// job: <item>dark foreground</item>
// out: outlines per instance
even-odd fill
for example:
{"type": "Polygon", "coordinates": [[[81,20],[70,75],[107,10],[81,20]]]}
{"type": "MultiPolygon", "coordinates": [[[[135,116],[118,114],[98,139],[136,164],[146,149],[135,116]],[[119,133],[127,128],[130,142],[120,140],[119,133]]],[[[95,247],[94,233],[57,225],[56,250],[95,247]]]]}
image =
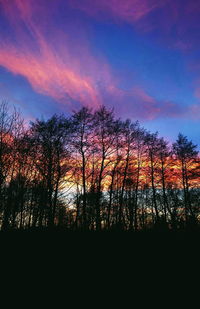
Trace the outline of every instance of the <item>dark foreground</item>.
{"type": "Polygon", "coordinates": [[[143,231],[123,231],[119,230],[111,231],[83,231],[81,230],[75,231],[59,228],[44,228],[40,229],[38,228],[26,230],[20,230],[0,231],[0,244],[7,240],[14,245],[24,241],[25,241],[27,247],[31,247],[32,244],[37,245],[42,245],[43,249],[46,246],[51,247],[55,246],[59,249],[70,251],[71,247],[76,250],[83,249],[82,253],[87,250],[98,250],[100,251],[105,249],[109,251],[114,250],[126,249],[131,250],[136,250],[139,248],[142,250],[160,250],[174,247],[175,250],[192,247],[198,250],[200,249],[200,227],[194,229],[172,230],[155,229],[143,231]]]}
{"type": "Polygon", "coordinates": [[[109,290],[114,281],[118,288],[127,284],[130,288],[135,282],[139,289],[146,287],[152,288],[152,282],[156,279],[156,290],[163,287],[160,282],[169,280],[170,286],[176,282],[177,278],[183,278],[184,284],[191,284],[185,280],[186,273],[195,275],[199,268],[200,230],[184,230],[174,231],[152,230],[136,232],[120,231],[104,231],[100,232],[82,231],[72,231],[55,228],[51,229],[18,230],[7,232],[0,232],[0,242],[1,254],[0,258],[2,267],[12,272],[17,272],[17,278],[21,278],[23,272],[23,281],[27,278],[35,278],[39,283],[46,277],[53,286],[60,282],[68,283],[75,288],[81,285],[81,289],[88,286],[88,282],[95,290],[94,282],[103,282],[102,289],[107,285],[109,290]],[[155,277],[156,272],[159,276],[155,277]]]}

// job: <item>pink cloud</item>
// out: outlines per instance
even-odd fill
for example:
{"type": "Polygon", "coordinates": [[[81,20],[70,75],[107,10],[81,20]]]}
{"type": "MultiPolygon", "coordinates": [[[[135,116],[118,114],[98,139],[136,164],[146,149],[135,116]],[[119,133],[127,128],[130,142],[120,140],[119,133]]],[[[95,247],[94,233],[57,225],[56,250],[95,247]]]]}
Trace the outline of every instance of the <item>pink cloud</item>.
{"type": "Polygon", "coordinates": [[[188,112],[187,114],[189,119],[198,120],[200,120],[200,104],[192,104],[190,107],[189,105],[188,112]]]}
{"type": "MultiPolygon", "coordinates": [[[[151,120],[156,118],[165,117],[182,117],[186,115],[184,110],[179,106],[172,102],[161,102],[157,100],[146,91],[143,87],[134,85],[130,90],[124,90],[119,87],[120,81],[115,78],[115,76],[107,62],[102,56],[94,56],[87,38],[87,34],[81,26],[75,27],[69,21],[63,30],[53,26],[54,14],[54,6],[56,2],[51,2],[48,8],[39,5],[37,1],[30,0],[26,1],[20,0],[0,0],[1,7],[3,8],[5,16],[9,22],[12,30],[12,37],[5,37],[0,44],[0,65],[14,74],[18,74],[26,78],[34,90],[40,93],[51,97],[61,104],[65,104],[73,108],[74,102],[79,102],[83,105],[88,105],[95,108],[103,103],[114,106],[126,116],[151,120]],[[18,39],[13,41],[13,36],[18,39]],[[46,30],[50,30],[50,35],[46,30]]],[[[101,16],[101,14],[105,13],[113,18],[124,21],[138,24],[157,9],[162,7],[164,1],[152,0],[112,0],[108,1],[104,0],[91,2],[91,0],[80,1],[74,0],[73,4],[75,8],[79,8],[90,14],[101,16]]],[[[175,20],[177,13],[175,9],[175,20]]]]}
{"type": "Polygon", "coordinates": [[[194,112],[193,113],[196,119],[196,117],[200,117],[200,107],[199,109],[200,103],[200,77],[199,79],[200,67],[199,61],[198,59],[194,59],[193,61],[189,63],[188,68],[190,72],[194,75],[192,86],[194,90],[193,89],[193,94],[194,96],[197,100],[197,104],[192,105],[191,108],[190,112],[194,112]]]}
{"type": "Polygon", "coordinates": [[[85,1],[77,0],[70,0],[71,5],[73,8],[81,10],[87,14],[97,19],[116,23],[123,22],[133,25],[138,30],[147,33],[154,33],[156,40],[168,47],[186,52],[198,46],[199,44],[199,36],[198,34],[200,30],[199,18],[200,10],[200,0],[118,0],[83,0],[85,1]]]}
{"type": "Polygon", "coordinates": [[[73,7],[77,9],[80,9],[86,12],[87,14],[92,15],[98,18],[112,18],[116,20],[120,19],[130,23],[138,21],[147,15],[155,9],[163,5],[163,1],[159,0],[108,0],[110,1],[104,0],[99,1],[97,0],[87,0],[83,1],[77,0],[71,0],[70,2],[73,7]]]}
{"type": "MultiPolygon", "coordinates": [[[[37,12],[42,20],[42,12],[35,6],[33,1],[29,1],[25,2],[20,0],[15,0],[11,3],[7,1],[1,2],[3,6],[5,15],[11,24],[14,33],[18,40],[17,45],[7,38],[0,46],[0,65],[4,67],[13,73],[23,75],[29,82],[35,91],[50,96],[59,102],[64,102],[70,104],[72,100],[77,101],[84,105],[86,104],[91,106],[96,107],[102,104],[100,96],[95,84],[96,74],[99,73],[99,78],[106,80],[109,78],[108,65],[102,65],[90,54],[89,45],[85,37],[81,36],[78,38],[80,47],[77,52],[72,39],[62,31],[52,33],[52,36],[49,40],[45,35],[41,26],[35,20],[37,16],[33,15],[37,12]]],[[[51,18],[46,11],[45,17],[47,20],[51,18]]]]}
{"type": "Polygon", "coordinates": [[[44,51],[40,57],[35,57],[31,54],[27,52],[20,54],[11,47],[7,46],[5,50],[2,49],[0,53],[0,64],[13,73],[22,75],[27,78],[35,91],[52,97],[60,102],[65,101],[68,95],[72,100],[77,100],[84,104],[90,100],[93,106],[98,106],[100,103],[100,99],[97,92],[94,87],[93,82],[89,78],[83,77],[77,74],[71,69],[66,66],[63,66],[62,62],[56,58],[54,54],[50,52],[44,51]]]}
{"type": "Polygon", "coordinates": [[[194,93],[197,98],[200,99],[200,88],[199,87],[195,89],[195,93],[194,93]]]}
{"type": "Polygon", "coordinates": [[[200,104],[192,104],[187,106],[183,106],[172,101],[157,100],[154,96],[150,95],[145,89],[140,86],[133,86],[130,90],[126,91],[118,88],[114,86],[108,88],[107,98],[108,96],[108,101],[114,102],[117,107],[116,111],[119,116],[123,115],[125,117],[137,119],[142,120],[152,120],[162,118],[183,119],[200,120],[200,104]]]}

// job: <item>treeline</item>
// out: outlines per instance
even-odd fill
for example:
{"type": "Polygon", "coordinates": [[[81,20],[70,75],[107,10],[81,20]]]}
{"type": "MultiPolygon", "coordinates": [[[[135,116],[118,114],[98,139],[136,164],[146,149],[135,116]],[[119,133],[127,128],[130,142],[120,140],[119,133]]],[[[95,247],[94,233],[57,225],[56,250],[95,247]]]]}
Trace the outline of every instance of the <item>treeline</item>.
{"type": "Polygon", "coordinates": [[[27,127],[19,113],[15,110],[11,111],[8,105],[3,102],[0,107],[0,230],[60,227],[71,230],[138,230],[159,227],[173,229],[180,229],[190,226],[198,226],[200,219],[200,163],[197,146],[180,133],[174,145],[169,145],[165,139],[159,137],[157,133],[151,133],[141,127],[139,123],[115,118],[113,112],[102,106],[94,112],[88,108],[84,107],[70,117],[53,115],[49,120],[35,120],[27,127]]]}

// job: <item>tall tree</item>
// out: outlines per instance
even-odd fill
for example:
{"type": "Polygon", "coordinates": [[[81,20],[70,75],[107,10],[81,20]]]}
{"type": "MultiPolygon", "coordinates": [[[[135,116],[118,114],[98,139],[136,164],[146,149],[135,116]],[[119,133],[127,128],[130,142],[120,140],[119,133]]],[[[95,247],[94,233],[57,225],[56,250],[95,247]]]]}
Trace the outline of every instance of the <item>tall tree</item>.
{"type": "Polygon", "coordinates": [[[23,121],[20,116],[16,109],[11,110],[6,102],[2,102],[0,106],[0,209],[3,210],[2,223],[2,229],[7,229],[10,224],[11,206],[8,202],[8,196],[5,196],[4,192],[7,187],[9,183],[15,176],[15,172],[17,164],[17,157],[16,142],[21,134],[23,127],[23,121]]]}
{"type": "Polygon", "coordinates": [[[149,169],[150,179],[152,191],[152,197],[153,205],[155,212],[156,216],[156,220],[158,223],[159,219],[159,212],[157,200],[157,192],[156,187],[157,175],[156,170],[157,172],[158,156],[158,151],[159,147],[158,138],[158,133],[151,133],[147,132],[146,135],[145,140],[147,151],[147,164],[149,164],[149,169]]]}
{"type": "Polygon", "coordinates": [[[113,111],[107,110],[105,106],[101,106],[94,114],[93,120],[94,130],[94,138],[93,140],[96,153],[96,172],[98,173],[96,178],[97,180],[96,197],[96,229],[99,230],[101,229],[101,200],[103,187],[103,180],[108,173],[107,167],[113,162],[112,157],[115,151],[114,147],[116,136],[115,126],[115,122],[114,118],[113,111]]]}
{"type": "MultiPolygon", "coordinates": [[[[75,153],[78,153],[78,156],[76,158],[76,167],[80,165],[80,170],[82,182],[82,190],[83,188],[82,199],[83,202],[82,209],[83,225],[84,229],[88,229],[87,206],[87,192],[88,194],[87,185],[87,181],[90,174],[90,161],[92,153],[91,147],[92,141],[92,120],[93,116],[90,109],[84,106],[81,110],[73,114],[72,119],[73,132],[72,143],[73,148],[75,153]]],[[[78,169],[76,169],[76,173],[78,173],[78,169]]]]}
{"type": "Polygon", "coordinates": [[[177,160],[177,165],[180,166],[181,171],[182,185],[184,194],[185,216],[186,221],[188,221],[190,216],[194,217],[194,215],[191,203],[190,192],[190,179],[191,181],[195,162],[197,158],[198,153],[197,149],[197,145],[193,144],[193,142],[189,141],[187,137],[180,133],[179,132],[178,138],[174,144],[173,145],[173,150],[175,157],[177,160]]]}
{"type": "Polygon", "coordinates": [[[53,226],[55,223],[55,218],[60,182],[63,181],[67,171],[69,167],[68,163],[69,161],[69,151],[68,146],[70,130],[70,124],[68,120],[62,116],[53,115],[50,119],[46,121],[42,120],[37,120],[31,123],[31,131],[30,136],[32,141],[34,154],[35,158],[34,163],[36,168],[40,174],[43,182],[43,185],[46,189],[46,200],[45,202],[48,208],[47,221],[48,226],[53,226]]]}

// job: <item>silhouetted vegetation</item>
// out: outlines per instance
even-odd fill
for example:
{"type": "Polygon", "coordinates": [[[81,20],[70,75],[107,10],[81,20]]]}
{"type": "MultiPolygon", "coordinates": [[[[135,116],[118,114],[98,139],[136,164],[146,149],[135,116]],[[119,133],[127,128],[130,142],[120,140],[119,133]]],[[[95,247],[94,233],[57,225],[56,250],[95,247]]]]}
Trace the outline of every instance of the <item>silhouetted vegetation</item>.
{"type": "Polygon", "coordinates": [[[54,115],[49,120],[36,120],[27,127],[19,113],[11,110],[7,104],[3,102],[0,107],[0,227],[2,231],[15,230],[41,230],[53,228],[58,230],[81,231],[114,231],[167,230],[193,230],[198,228],[200,219],[200,160],[197,148],[186,136],[179,134],[175,143],[171,145],[156,133],[151,133],[142,128],[139,123],[115,118],[113,112],[102,106],[94,112],[85,106],[70,117],[54,115]]]}

